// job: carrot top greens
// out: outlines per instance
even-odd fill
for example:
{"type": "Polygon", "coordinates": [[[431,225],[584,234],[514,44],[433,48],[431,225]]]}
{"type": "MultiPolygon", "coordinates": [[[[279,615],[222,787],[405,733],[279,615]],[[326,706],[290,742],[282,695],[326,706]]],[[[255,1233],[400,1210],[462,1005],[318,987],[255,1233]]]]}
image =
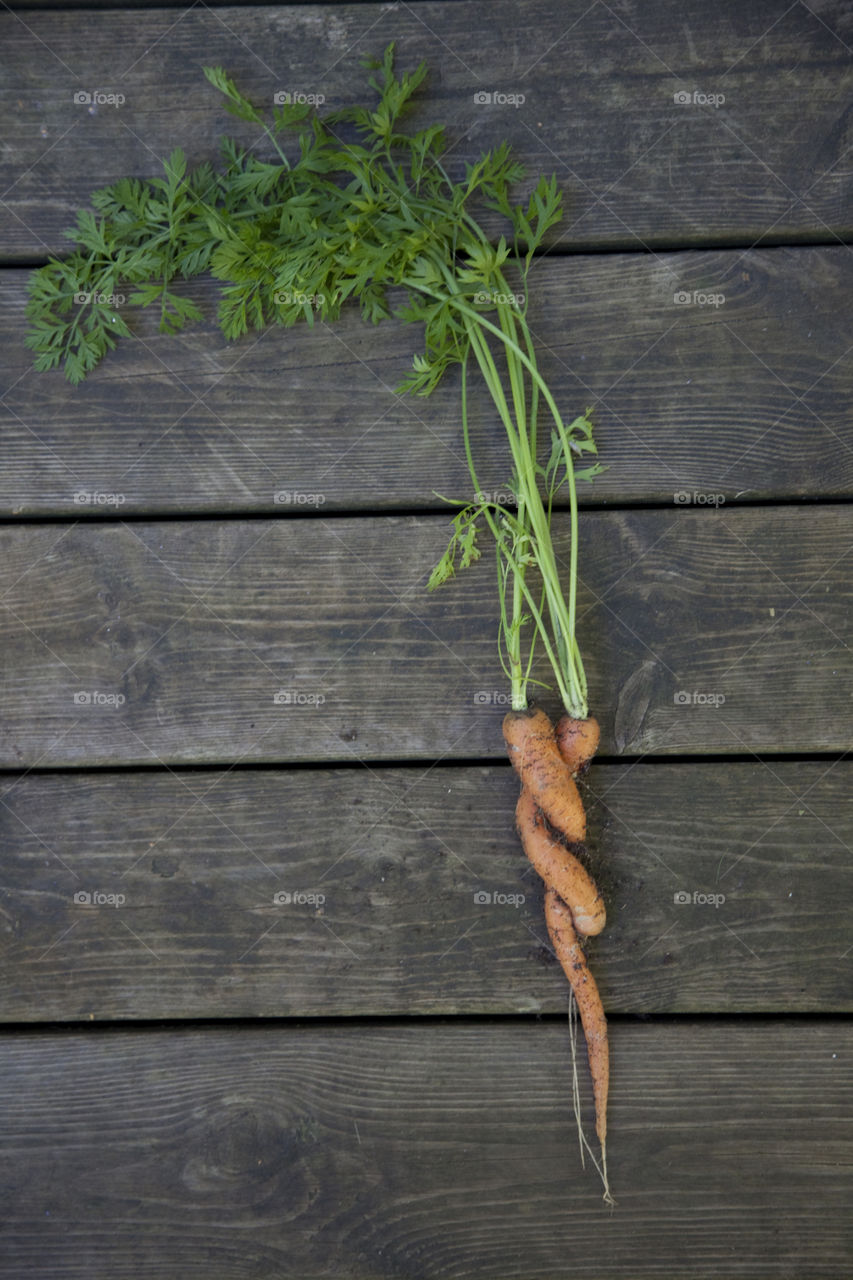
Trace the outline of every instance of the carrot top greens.
{"type": "Polygon", "coordinates": [[[392,316],[424,326],[424,349],[397,390],[428,396],[450,366],[461,364],[461,424],[475,499],[458,503],[450,544],[429,579],[433,589],[480,556],[477,535],[489,530],[496,550],[501,616],[499,647],[516,709],[526,706],[535,641],[542,642],[565,707],[574,717],[587,715],[586,679],[575,637],[578,533],[576,479],[591,479],[601,468],[596,461],[576,471],[574,457],[597,453],[588,412],[566,424],[539,370],[527,316],[527,279],[534,253],[563,212],[555,178],[540,177],[525,207],[510,201],[509,190],[524,174],[506,142],[484,154],[454,183],[440,161],[446,145],[442,125],[407,134],[398,122],[427,72],[426,64],[397,78],[392,42],[380,60],[368,60],[376,106],[344,108],[321,116],[306,101],[276,106],[269,124],[221,68],[204,68],[208,81],[224,95],[230,113],[261,128],[275,159],[262,159],[230,138],[222,139],[222,168],[205,163],[190,171],[180,148],[172,151],[160,180],[124,179],[91,195],[94,212],[83,210],[69,236],[78,246],[66,259],[52,258],[30,278],[28,343],[39,371],[63,366],[69,381],[79,383],[129,329],[113,300],[129,285],[128,305],[158,308],[161,332],[174,332],[203,317],[196,306],[173,288],[176,281],[208,273],[223,283],[218,321],[229,340],[269,325],[334,321],[348,299],[359,302],[363,318],[376,323],[392,316]],[[512,462],[511,503],[492,502],[481,489],[468,426],[468,367],[472,354],[505,429],[512,462]],[[564,484],[569,498],[571,535],[567,598],[563,594],[551,533],[552,502],[564,484]],[[494,246],[470,210],[475,201],[507,218],[509,232],[494,246]],[[548,424],[547,461],[540,461],[539,417],[544,410],[548,424]],[[392,310],[388,289],[403,290],[406,302],[392,310]]]}

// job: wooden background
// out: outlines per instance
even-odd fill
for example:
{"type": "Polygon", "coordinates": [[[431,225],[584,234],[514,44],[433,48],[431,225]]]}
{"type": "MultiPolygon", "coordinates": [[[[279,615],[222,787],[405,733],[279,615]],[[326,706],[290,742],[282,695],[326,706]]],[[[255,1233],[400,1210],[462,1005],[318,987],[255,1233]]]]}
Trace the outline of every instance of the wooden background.
{"type": "MultiPolygon", "coordinates": [[[[31,2],[0,15],[0,346],[0,623],[3,652],[0,740],[4,1224],[0,1275],[48,1278],[199,1276],[200,1280],[622,1277],[820,1278],[849,1276],[851,1167],[851,549],[853,350],[850,165],[853,14],[842,2],[483,2],[182,7],[31,2]],[[361,58],[394,38],[401,66],[431,66],[414,120],[447,122],[453,173],[506,136],[535,174],[556,172],[567,210],[531,273],[530,318],[546,377],[569,412],[593,406],[605,474],[582,491],[579,635],[604,742],[586,782],[595,872],[608,903],[608,929],[588,947],[610,1019],[613,1061],[609,1153],[616,1210],[603,1208],[594,1172],[580,1169],[571,1108],[566,986],[543,929],[541,885],[521,857],[511,825],[516,789],[499,734],[506,693],[496,654],[493,568],[487,560],[434,596],[424,586],[449,533],[440,493],[468,494],[453,375],[428,402],[394,395],[420,338],[395,324],[368,329],[350,312],[337,325],[223,342],[211,282],[192,284],[206,323],[179,337],[160,336],[148,316],[80,388],[32,371],[22,342],[28,269],[68,247],[62,233],[92,189],[125,174],[154,175],[171,147],[214,159],[219,134],[246,129],[223,112],[200,67],[221,62],[257,102],[283,87],[323,93],[332,107],[362,96],[361,58]],[[80,91],[124,94],[121,107],[77,105],[80,91]],[[474,102],[480,92],[524,94],[520,107],[474,102]]],[[[483,483],[500,490],[509,466],[485,400],[471,417],[483,483]]]]}

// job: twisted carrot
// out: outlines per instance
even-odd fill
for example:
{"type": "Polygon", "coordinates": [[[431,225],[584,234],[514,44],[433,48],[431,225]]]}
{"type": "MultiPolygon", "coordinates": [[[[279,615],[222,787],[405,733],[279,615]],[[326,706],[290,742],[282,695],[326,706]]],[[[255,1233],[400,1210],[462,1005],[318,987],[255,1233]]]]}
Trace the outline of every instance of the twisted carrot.
{"type": "Polygon", "coordinates": [[[503,720],[503,731],[510,759],[525,789],[531,792],[536,804],[545,814],[552,826],[571,842],[583,842],[586,832],[586,819],[582,801],[566,761],[562,758],[551,721],[544,711],[537,709],[533,711],[509,711],[503,720]]]}
{"type": "Polygon", "coordinates": [[[571,912],[555,890],[549,887],[545,896],[545,915],[549,933],[564,970],[570,982],[580,1013],[587,1046],[590,1069],[592,1075],[596,1117],[596,1133],[603,1148],[606,1140],[606,1115],[609,1081],[609,1048],[605,1015],[598,987],[589,969],[575,929],[571,912]]]}
{"type": "Polygon", "coordinates": [[[570,909],[576,930],[585,937],[599,934],[607,921],[603,900],[594,882],[580,861],[560,841],[553,839],[531,793],[524,788],[520,794],[516,809],[517,828],[527,857],[546,884],[557,892],[570,909]]]}
{"type": "Polygon", "coordinates": [[[607,1180],[606,1159],[607,1103],[609,1087],[609,1048],[606,1019],[598,987],[588,967],[580,939],[601,932],[606,918],[603,900],[587,871],[566,845],[583,842],[586,831],[586,816],[574,778],[595,754],[600,736],[596,719],[577,719],[564,714],[556,729],[542,709],[507,713],[503,727],[509,755],[523,785],[516,809],[517,827],[526,855],[546,884],[545,913],[547,927],[557,956],[568,979],[581,1016],[593,1085],[597,1134],[601,1147],[605,1199],[612,1203],[607,1180]],[[560,838],[552,838],[548,823],[560,838]]]}

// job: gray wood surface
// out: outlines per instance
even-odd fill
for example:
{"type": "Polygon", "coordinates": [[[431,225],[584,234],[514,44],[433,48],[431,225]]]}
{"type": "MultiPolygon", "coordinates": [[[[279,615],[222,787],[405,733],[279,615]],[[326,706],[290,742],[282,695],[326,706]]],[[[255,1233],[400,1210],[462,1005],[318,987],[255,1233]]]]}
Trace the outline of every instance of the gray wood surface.
{"type": "MultiPolygon", "coordinates": [[[[448,521],[437,517],[10,525],[0,532],[0,586],[5,667],[1,706],[0,763],[9,768],[59,765],[441,760],[505,756],[499,727],[508,689],[497,659],[495,562],[489,553],[453,583],[428,596],[424,584],[448,537],[448,521]]],[[[588,512],[581,520],[579,642],[590,672],[590,704],[603,725],[603,754],[846,751],[850,744],[850,508],[830,505],[742,509],[588,512]]],[[[557,553],[565,562],[567,516],[555,523],[557,553]]]]}
{"type": "MultiPolygon", "coordinates": [[[[0,272],[0,427],[4,443],[0,514],[88,516],[111,508],[75,502],[77,493],[115,494],[122,513],[280,512],[275,494],[316,495],[321,512],[442,506],[435,493],[463,499],[473,492],[462,450],[458,368],[429,399],[393,395],[422,342],[422,328],[391,321],[374,328],[349,311],[334,326],[271,331],[228,345],[216,326],[216,288],[198,281],[191,291],[208,318],[204,327],[171,338],[159,335],[150,316],[131,315],[139,338],[126,341],[77,389],[59,373],[35,374],[23,338],[27,272],[0,272]]],[[[545,257],[531,273],[529,316],[541,367],[567,420],[592,405],[604,474],[580,489],[583,503],[673,502],[676,492],[705,503],[716,494],[728,506],[757,499],[850,496],[853,491],[853,453],[850,432],[853,260],[846,247],[545,257]]],[[[470,422],[480,483],[488,491],[504,491],[511,470],[505,440],[490,398],[473,375],[470,422]]]]}
{"type": "Polygon", "coordinates": [[[0,232],[4,254],[31,259],[67,246],[61,234],[94,188],[129,174],[151,176],[177,142],[194,161],[214,157],[222,130],[239,131],[201,75],[201,64],[224,64],[256,101],[270,101],[276,91],[323,94],[331,107],[361,100],[364,81],[359,59],[395,39],[405,67],[426,59],[432,68],[426,107],[417,120],[445,121],[455,145],[451,158],[455,172],[506,136],[533,172],[555,172],[567,195],[568,215],[553,239],[565,245],[664,246],[816,240],[827,243],[851,235],[851,175],[844,158],[850,144],[853,17],[841,0],[811,6],[729,0],[710,6],[700,0],[594,5],[578,0],[557,6],[538,0],[517,4],[318,5],[106,11],[88,19],[75,12],[49,11],[2,18],[4,138],[0,183],[4,203],[0,232]],[[74,94],[124,96],[122,104],[75,103],[74,94]],[[477,93],[493,95],[489,103],[474,101],[477,93]]]}
{"type": "MultiPolygon", "coordinates": [[[[9,1168],[1,1275],[90,1280],[157,1280],[178,1274],[203,1280],[357,1280],[405,1277],[553,1280],[580,1271],[599,1280],[629,1276],[660,1280],[838,1278],[849,1276],[851,1168],[849,1159],[851,1027],[836,1022],[726,1021],[612,1025],[613,1075],[608,1142],[615,1211],[603,1207],[595,1173],[581,1170],[570,1102],[568,1027],[522,1019],[504,1023],[353,1026],[269,1026],[23,1035],[2,1042],[2,1129],[9,1168]]],[[[589,1091],[581,1071],[582,1096],[589,1115],[589,1091]]]]}
{"type": "MultiPolygon", "coordinates": [[[[852,9],[839,0],[525,4],[450,3],[52,9],[0,14],[0,520],[0,990],[4,1224],[0,1278],[51,1280],[557,1280],[846,1280],[850,1270],[850,1082],[851,612],[850,417],[852,9]],[[568,412],[594,405],[605,476],[582,492],[579,634],[604,743],[585,782],[592,867],[608,903],[608,929],[587,946],[611,1024],[609,1163],[618,1208],[605,1210],[594,1171],[581,1169],[572,1111],[566,986],[542,927],[542,892],[511,827],[517,786],[499,736],[506,686],[496,656],[492,558],[434,597],[424,587],[449,533],[437,492],[467,498],[455,377],[428,402],[393,397],[421,334],[346,317],[332,330],[276,332],[228,346],[214,327],[215,288],[189,285],[208,319],[196,332],[164,339],[147,318],[81,389],[32,373],[23,343],[26,267],[70,248],[62,234],[93,189],[126,174],[154,176],[175,144],[196,161],[214,157],[221,132],[255,139],[224,112],[200,68],[221,62],[258,103],[282,89],[324,93],[330,107],[363,100],[362,58],[396,38],[402,67],[427,59],[432,71],[413,123],[447,122],[452,174],[507,137],[531,174],[556,172],[567,211],[531,277],[531,319],[545,373],[568,412]],[[73,97],[122,94],[117,107],[73,97]],[[478,91],[525,100],[475,102],[478,91]]],[[[483,485],[502,492],[508,469],[492,413],[481,399],[471,418],[483,485]]],[[[592,1093],[580,1043],[579,1087],[589,1125],[592,1093]]]]}
{"type": "MultiPolygon", "coordinates": [[[[4,851],[2,914],[4,929],[0,1017],[16,1021],[417,1014],[558,1013],[567,1007],[567,988],[543,927],[542,885],[522,854],[512,823],[518,784],[508,767],[263,771],[258,770],[32,774],[0,779],[0,838],[4,851]]],[[[608,928],[586,946],[609,1013],[842,1012],[851,1008],[849,977],[853,764],[827,762],[595,765],[585,789],[590,825],[590,864],[607,902],[608,928]]]]}

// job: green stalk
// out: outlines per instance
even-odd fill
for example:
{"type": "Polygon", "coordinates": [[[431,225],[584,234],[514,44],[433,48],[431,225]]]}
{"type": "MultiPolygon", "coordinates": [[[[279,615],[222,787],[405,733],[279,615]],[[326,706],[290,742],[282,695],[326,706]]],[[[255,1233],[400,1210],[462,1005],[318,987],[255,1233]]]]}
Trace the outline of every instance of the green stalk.
{"type": "MultiPolygon", "coordinates": [[[[568,695],[559,664],[551,645],[547,627],[540,608],[533,597],[525,580],[525,564],[519,561],[488,506],[483,509],[484,518],[509,569],[513,574],[514,585],[530,611],[536,632],[542,640],[548,660],[554,671],[564,703],[568,695]]],[[[511,664],[513,709],[523,709],[527,706],[526,691],[527,676],[521,675],[520,650],[518,662],[513,665],[512,655],[508,654],[511,664]]],[[[467,392],[462,399],[462,415],[463,437],[467,461],[475,492],[481,492],[471,449],[467,415],[467,392]]],[[[508,634],[519,634],[522,612],[514,603],[512,620],[508,622],[504,606],[502,613],[502,624],[508,634]]],[[[517,545],[525,537],[525,529],[516,523],[514,541],[517,545]]],[[[463,380],[463,390],[466,386],[467,357],[462,360],[463,380]]]]}
{"type": "MultiPolygon", "coordinates": [[[[564,606],[550,534],[542,500],[535,482],[535,475],[525,436],[518,433],[511,421],[503,390],[490,349],[475,324],[469,324],[469,333],[472,347],[491,395],[505,426],[521,489],[520,500],[524,514],[532,529],[534,553],[542,575],[552,623],[564,606]]],[[[537,620],[537,630],[544,641],[564,705],[568,710],[573,704],[571,670],[560,651],[560,625],[555,626],[557,640],[555,656],[541,616],[537,620]]],[[[519,595],[514,592],[513,626],[517,630],[521,624],[521,604],[519,595]]],[[[525,588],[523,573],[515,573],[514,586],[530,604],[529,592],[525,588]]],[[[523,688],[513,690],[514,704],[519,709],[526,706],[526,695],[523,688]]]]}
{"type": "MultiPolygon", "coordinates": [[[[513,625],[516,618],[520,616],[515,594],[519,587],[520,578],[524,569],[518,565],[513,571],[513,613],[511,622],[507,620],[505,584],[501,563],[501,554],[507,559],[504,550],[504,538],[488,507],[484,507],[484,515],[495,540],[498,559],[498,587],[501,616],[501,631],[507,651],[508,668],[502,663],[511,684],[511,701],[513,710],[525,706],[525,683],[522,669],[520,643],[520,628],[513,625]]],[[[476,493],[481,493],[471,447],[467,408],[467,357],[462,361],[461,402],[463,440],[469,471],[476,493]]]]}
{"type": "MultiPolygon", "coordinates": [[[[447,300],[463,314],[468,335],[488,388],[504,424],[520,487],[519,518],[531,527],[535,541],[535,555],[541,573],[555,640],[557,660],[551,662],[565,708],[573,716],[584,718],[588,713],[586,679],[575,635],[577,559],[577,501],[570,443],[558,408],[538,369],[526,320],[516,315],[507,304],[497,304],[501,329],[463,301],[458,285],[445,263],[432,258],[449,287],[446,297],[425,286],[422,281],[404,280],[404,284],[440,300],[447,300]],[[566,607],[550,532],[550,522],[536,484],[536,461],[527,427],[524,392],[521,384],[519,364],[528,370],[534,393],[541,391],[553,415],[563,447],[569,484],[571,534],[569,600],[566,607]],[[513,424],[500,379],[482,329],[495,333],[503,345],[518,423],[513,424]],[[514,337],[516,323],[523,329],[530,356],[521,349],[514,337]]],[[[515,574],[513,588],[513,628],[518,632],[522,618],[523,575],[515,574]]],[[[513,684],[513,699],[526,706],[525,688],[513,684]]],[[[495,273],[504,293],[510,289],[501,273],[495,273]]],[[[535,632],[544,640],[544,632],[538,624],[535,632]]]]}
{"type": "MultiPolygon", "coordinates": [[[[570,559],[568,608],[564,600],[559,581],[559,574],[547,519],[536,483],[526,483],[534,464],[529,452],[529,441],[507,431],[536,538],[537,559],[546,589],[549,607],[555,629],[558,652],[561,656],[560,673],[569,689],[563,704],[570,715],[583,719],[588,713],[586,678],[575,636],[577,580],[578,528],[577,497],[570,442],[558,408],[536,365],[508,335],[454,294],[448,300],[472,323],[493,332],[527,369],[550,409],[563,446],[570,499],[570,559]]],[[[498,378],[489,356],[492,379],[498,378]]],[[[494,383],[489,379],[489,390],[494,394],[494,383]]],[[[506,404],[500,388],[501,401],[506,404]]],[[[474,330],[468,327],[473,339],[474,330]]]]}
{"type": "MultiPolygon", "coordinates": [[[[576,645],[572,646],[574,634],[574,592],[570,591],[568,614],[560,585],[558,569],[546,513],[535,480],[534,462],[529,453],[529,442],[523,434],[507,431],[520,486],[520,495],[535,542],[536,558],[542,577],[555,636],[558,664],[555,674],[558,678],[565,707],[573,716],[584,716],[586,712],[585,685],[576,645]]],[[[503,400],[502,387],[496,392],[497,375],[492,358],[484,338],[471,327],[472,344],[492,394],[499,406],[503,400]]],[[[576,509],[572,532],[574,554],[570,572],[576,573],[576,509]]]]}

